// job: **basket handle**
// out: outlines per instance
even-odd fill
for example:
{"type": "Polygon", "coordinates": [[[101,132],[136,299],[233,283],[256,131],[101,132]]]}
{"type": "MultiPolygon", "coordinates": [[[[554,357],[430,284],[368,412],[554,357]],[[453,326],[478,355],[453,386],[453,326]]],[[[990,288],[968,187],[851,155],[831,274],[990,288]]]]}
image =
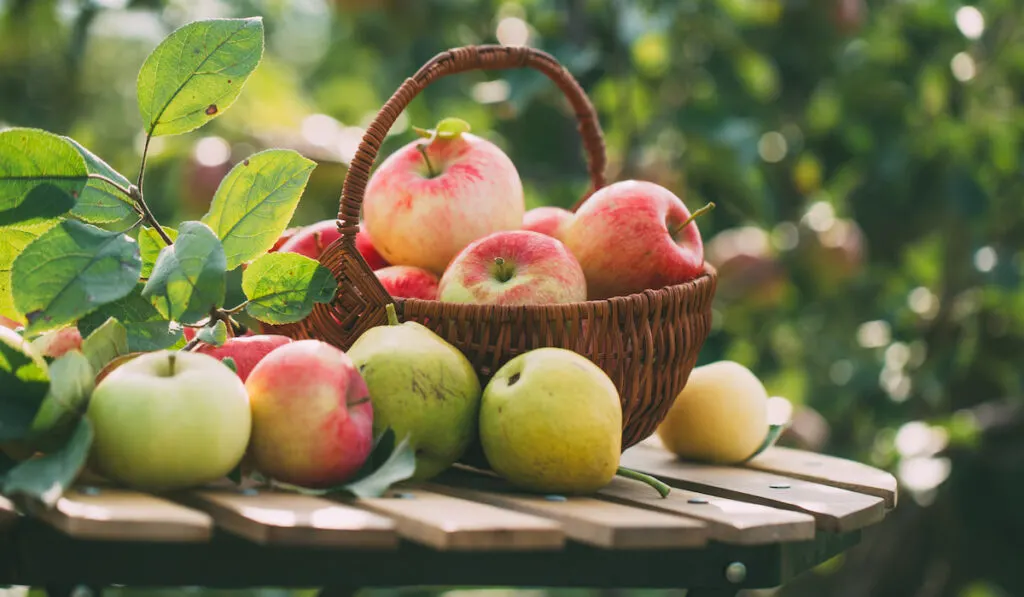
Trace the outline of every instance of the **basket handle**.
{"type": "Polygon", "coordinates": [[[350,165],[344,182],[338,220],[338,228],[345,245],[362,262],[362,258],[354,248],[354,239],[358,229],[360,210],[369,176],[382,142],[398,117],[411,101],[431,82],[452,74],[475,70],[499,70],[528,67],[538,70],[554,82],[566,96],[575,112],[587,159],[592,188],[572,207],[574,211],[594,192],[605,185],[606,156],[603,136],[595,109],[583,89],[568,71],[551,54],[524,46],[478,45],[452,49],[437,55],[420,68],[411,78],[406,79],[381,109],[367,130],[350,165]]]}

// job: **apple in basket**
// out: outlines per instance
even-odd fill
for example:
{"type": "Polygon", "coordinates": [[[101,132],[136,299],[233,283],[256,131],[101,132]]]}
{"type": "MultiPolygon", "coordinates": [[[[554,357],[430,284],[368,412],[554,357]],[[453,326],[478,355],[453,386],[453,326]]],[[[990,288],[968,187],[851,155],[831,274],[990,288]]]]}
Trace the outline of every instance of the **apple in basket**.
{"type": "Polygon", "coordinates": [[[439,279],[432,272],[413,266],[396,265],[383,268],[374,272],[384,288],[392,297],[413,298],[427,300],[437,300],[439,279]]]}
{"type": "Polygon", "coordinates": [[[579,263],[559,240],[537,232],[518,230],[494,233],[473,242],[457,255],[442,277],[439,286],[439,300],[443,302],[506,305],[529,305],[579,302],[586,301],[587,283],[579,263]]]}
{"type": "Polygon", "coordinates": [[[367,228],[382,256],[392,264],[413,265],[441,275],[455,255],[473,241],[498,231],[520,229],[525,209],[522,184],[515,166],[506,154],[491,142],[469,133],[468,124],[457,119],[444,119],[433,132],[418,131],[429,137],[408,144],[386,158],[372,175],[367,185],[362,206],[367,228]]]}
{"type": "Polygon", "coordinates": [[[552,206],[542,206],[527,211],[524,215],[522,229],[535,231],[561,240],[562,235],[574,216],[573,212],[560,207],[552,206]]]}
{"type": "Polygon", "coordinates": [[[704,256],[702,237],[693,219],[712,208],[712,203],[691,213],[679,197],[664,187],[651,182],[628,180],[615,183],[597,191],[582,204],[564,233],[562,239],[579,262],[587,278],[590,299],[600,299],[631,294],[685,282],[697,277],[703,272],[704,256]]]}
{"type": "MultiPolygon", "coordinates": [[[[340,233],[337,228],[337,220],[331,219],[321,221],[302,228],[279,246],[278,252],[295,253],[314,259],[318,259],[326,248],[340,237],[340,233]]],[[[367,262],[371,269],[375,270],[388,266],[388,262],[379,254],[363,223],[360,223],[360,229],[356,236],[355,245],[357,250],[367,262]]]]}

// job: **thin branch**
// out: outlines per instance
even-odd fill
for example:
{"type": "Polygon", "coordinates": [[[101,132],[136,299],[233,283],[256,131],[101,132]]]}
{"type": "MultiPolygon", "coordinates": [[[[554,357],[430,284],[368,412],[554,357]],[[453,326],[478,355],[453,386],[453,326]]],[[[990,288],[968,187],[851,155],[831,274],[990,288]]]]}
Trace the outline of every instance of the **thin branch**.
{"type": "Polygon", "coordinates": [[[146,136],[141,159],[140,169],[136,185],[139,189],[143,189],[143,184],[148,152],[148,150],[152,136],[152,131],[149,131],[146,136]]]}
{"type": "Polygon", "coordinates": [[[190,351],[196,347],[201,341],[198,335],[195,336],[182,347],[181,351],[186,351],[186,352],[190,351]]]}
{"type": "Polygon", "coordinates": [[[163,229],[160,225],[144,200],[139,186],[132,186],[130,195],[141,210],[144,218],[157,232],[168,246],[173,245],[174,241],[170,237],[163,229]]]}
{"type": "Polygon", "coordinates": [[[127,188],[113,180],[103,175],[95,173],[89,173],[88,178],[102,181],[112,186],[129,198],[134,198],[129,188],[127,188]]]}
{"type": "Polygon", "coordinates": [[[226,314],[233,315],[244,309],[247,305],[249,301],[248,300],[232,308],[226,310],[226,314]]]}
{"type": "Polygon", "coordinates": [[[121,232],[123,233],[121,234],[126,234],[131,231],[135,229],[145,221],[145,217],[140,217],[135,223],[125,230],[121,232]]]}

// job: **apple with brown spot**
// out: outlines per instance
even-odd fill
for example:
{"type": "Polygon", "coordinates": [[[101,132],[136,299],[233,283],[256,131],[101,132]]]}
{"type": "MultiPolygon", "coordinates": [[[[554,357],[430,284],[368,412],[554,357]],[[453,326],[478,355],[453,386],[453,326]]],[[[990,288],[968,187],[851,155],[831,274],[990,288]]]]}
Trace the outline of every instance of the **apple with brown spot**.
{"type": "Polygon", "coordinates": [[[373,411],[366,383],[348,355],[336,347],[318,340],[301,340],[286,344],[274,350],[256,364],[244,383],[250,398],[252,414],[252,429],[249,451],[253,467],[266,476],[281,482],[312,488],[330,487],[350,480],[369,457],[373,442],[373,411]]]}
{"type": "Polygon", "coordinates": [[[439,287],[439,300],[444,302],[505,305],[528,305],[582,302],[587,299],[587,282],[579,263],[559,240],[537,232],[520,230],[494,233],[472,243],[457,255],[441,279],[439,287]]]}
{"type": "Polygon", "coordinates": [[[515,166],[506,154],[492,142],[469,133],[467,124],[456,119],[446,119],[426,138],[409,143],[386,158],[370,177],[363,202],[363,215],[368,230],[382,256],[391,264],[417,266],[441,275],[454,257],[471,242],[495,232],[520,229],[525,209],[523,187],[515,166]]]}
{"type": "Polygon", "coordinates": [[[712,208],[714,203],[691,213],[681,199],[669,190],[652,182],[628,180],[615,183],[597,191],[581,205],[564,234],[563,241],[579,262],[586,276],[590,299],[601,299],[632,294],[686,282],[701,275],[704,267],[703,241],[693,218],[712,208]]]}
{"type": "Polygon", "coordinates": [[[411,298],[427,300],[437,300],[439,280],[435,274],[424,269],[413,266],[399,266],[385,267],[374,272],[384,288],[392,297],[411,298]]]}

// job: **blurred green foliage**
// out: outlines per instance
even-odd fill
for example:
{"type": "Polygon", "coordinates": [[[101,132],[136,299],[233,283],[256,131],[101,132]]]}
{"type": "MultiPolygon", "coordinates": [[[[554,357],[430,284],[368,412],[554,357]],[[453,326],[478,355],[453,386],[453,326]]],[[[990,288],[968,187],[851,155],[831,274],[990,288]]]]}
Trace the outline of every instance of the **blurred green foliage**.
{"type": "MultiPolygon", "coordinates": [[[[796,405],[796,422],[785,442],[871,463],[896,472],[906,493],[897,515],[865,549],[824,567],[791,595],[971,595],[1024,594],[1024,576],[1015,562],[1024,551],[1024,430],[1021,418],[1024,354],[1024,232],[1021,92],[1024,81],[1024,5],[1014,0],[982,0],[970,6],[951,0],[525,0],[514,2],[456,0],[208,0],[0,0],[0,122],[69,134],[131,178],[136,172],[142,141],[134,94],[135,76],[146,54],[172,29],[199,17],[264,15],[267,32],[267,55],[233,108],[200,132],[155,140],[147,173],[147,197],[158,217],[168,223],[202,215],[218,182],[234,162],[266,146],[293,147],[319,162],[294,222],[302,225],[334,216],[346,168],[364,128],[396,87],[431,56],[450,47],[478,43],[527,43],[552,53],[580,80],[600,112],[610,162],[609,179],[643,178],[675,190],[693,209],[713,199],[719,207],[700,221],[710,260],[723,273],[712,334],[701,355],[702,362],[726,358],[741,361],[796,405]]],[[[394,128],[382,154],[412,139],[411,125],[426,127],[447,116],[459,116],[510,153],[524,180],[530,205],[571,205],[588,185],[572,117],[556,88],[537,72],[465,73],[438,82],[417,99],[394,128]]]]}

